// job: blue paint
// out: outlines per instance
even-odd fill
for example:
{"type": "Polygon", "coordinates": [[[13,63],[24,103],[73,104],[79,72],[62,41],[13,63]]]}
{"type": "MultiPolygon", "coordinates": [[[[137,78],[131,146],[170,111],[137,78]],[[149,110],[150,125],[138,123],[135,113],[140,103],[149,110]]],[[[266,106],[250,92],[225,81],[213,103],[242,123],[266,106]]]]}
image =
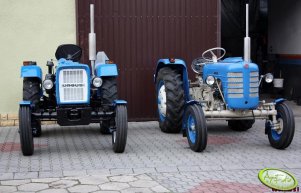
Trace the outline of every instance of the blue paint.
{"type": "Polygon", "coordinates": [[[99,64],[98,66],[97,64],[95,71],[96,71],[96,75],[99,77],[110,76],[118,76],[118,74],[117,65],[115,64],[99,64]]]}
{"type": "Polygon", "coordinates": [[[186,64],[183,60],[179,59],[175,59],[175,61],[174,63],[170,63],[169,59],[160,59],[157,63],[156,71],[154,75],[154,82],[156,82],[156,80],[159,70],[164,67],[168,67],[170,66],[177,67],[181,69],[182,69],[183,84],[185,96],[185,100],[187,101],[190,100],[189,89],[189,82],[187,69],[186,64]]]}
{"type": "Polygon", "coordinates": [[[196,139],[196,122],[194,117],[190,114],[189,113],[187,120],[187,124],[188,134],[189,139],[193,145],[194,143],[195,145],[196,139]]]}
{"type": "Polygon", "coordinates": [[[77,105],[78,104],[89,104],[90,102],[90,87],[91,79],[90,70],[89,66],[85,64],[81,64],[77,62],[74,62],[70,60],[67,60],[63,58],[62,58],[58,60],[58,65],[56,73],[56,85],[55,83],[56,91],[56,97],[57,103],[58,105],[71,104],[77,105]],[[88,77],[87,84],[87,99],[86,101],[78,102],[62,102],[60,101],[59,92],[59,75],[61,70],[63,70],[64,69],[84,69],[87,73],[87,79],[88,77]]]}
{"type": "Polygon", "coordinates": [[[287,100],[283,98],[278,98],[280,99],[276,99],[274,102],[274,103],[279,104],[287,100]]]}
{"type": "Polygon", "coordinates": [[[127,101],[123,100],[114,100],[114,104],[117,105],[126,105],[127,103],[127,101]]]}
{"type": "Polygon", "coordinates": [[[41,81],[42,79],[42,71],[40,67],[35,65],[31,65],[27,66],[22,66],[21,69],[21,77],[24,78],[30,77],[34,78],[35,77],[40,79],[41,81]]]}
{"type": "MultiPolygon", "coordinates": [[[[158,96],[160,88],[164,85],[164,82],[161,80],[158,85],[157,90],[157,104],[158,108],[159,106],[161,103],[160,99],[159,101],[159,96],[158,96]]],[[[164,122],[166,118],[160,110],[159,107],[158,110],[158,111],[160,122],[164,122]]]]}
{"type": "Polygon", "coordinates": [[[19,104],[21,106],[30,106],[31,105],[31,101],[20,101],[19,104]]]}
{"type": "MultiPolygon", "coordinates": [[[[253,63],[246,63],[239,57],[233,58],[226,58],[225,60],[215,63],[209,63],[204,66],[203,71],[203,80],[205,81],[208,76],[213,76],[218,79],[222,81],[222,88],[225,100],[229,108],[236,109],[253,109],[257,108],[259,101],[259,97],[250,97],[251,92],[250,91],[250,77],[250,73],[259,71],[257,64],[253,63]],[[236,86],[232,87],[228,86],[228,79],[227,74],[232,72],[240,72],[244,75],[241,77],[237,77],[233,76],[230,78],[243,78],[243,86],[236,86]],[[242,88],[244,92],[240,93],[234,93],[228,92],[228,88],[242,88]],[[239,98],[230,98],[228,94],[241,94],[244,96],[239,98]],[[248,67],[245,67],[245,64],[247,64],[248,67]]],[[[258,80],[253,83],[258,83],[258,80]]]]}

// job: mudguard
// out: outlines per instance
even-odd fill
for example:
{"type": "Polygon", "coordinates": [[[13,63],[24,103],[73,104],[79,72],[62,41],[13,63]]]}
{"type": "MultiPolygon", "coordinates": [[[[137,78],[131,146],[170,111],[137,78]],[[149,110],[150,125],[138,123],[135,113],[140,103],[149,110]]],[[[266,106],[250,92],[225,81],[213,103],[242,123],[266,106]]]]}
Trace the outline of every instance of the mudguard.
{"type": "Polygon", "coordinates": [[[287,100],[283,98],[279,98],[274,101],[275,104],[279,104],[287,100]]]}
{"type": "Polygon", "coordinates": [[[99,77],[110,76],[118,76],[118,74],[117,65],[115,64],[99,64],[98,66],[97,64],[95,71],[96,71],[96,75],[99,77]]]}
{"type": "Polygon", "coordinates": [[[20,101],[19,104],[21,106],[31,106],[31,101],[20,101]]]}
{"type": "Polygon", "coordinates": [[[188,74],[186,64],[183,60],[179,59],[175,59],[175,60],[172,64],[169,59],[161,59],[157,62],[157,66],[156,71],[154,75],[154,82],[156,82],[156,80],[158,73],[161,68],[172,66],[173,67],[177,67],[181,69],[182,69],[183,86],[184,88],[185,97],[185,101],[189,101],[190,100],[189,89],[189,85],[188,74]]]}
{"type": "Polygon", "coordinates": [[[31,65],[27,66],[22,66],[21,69],[21,76],[22,78],[33,77],[33,78],[35,77],[40,79],[41,81],[42,79],[42,71],[40,67],[35,65],[31,65]]]}
{"type": "Polygon", "coordinates": [[[114,105],[127,105],[127,101],[123,100],[114,100],[114,105]]]}

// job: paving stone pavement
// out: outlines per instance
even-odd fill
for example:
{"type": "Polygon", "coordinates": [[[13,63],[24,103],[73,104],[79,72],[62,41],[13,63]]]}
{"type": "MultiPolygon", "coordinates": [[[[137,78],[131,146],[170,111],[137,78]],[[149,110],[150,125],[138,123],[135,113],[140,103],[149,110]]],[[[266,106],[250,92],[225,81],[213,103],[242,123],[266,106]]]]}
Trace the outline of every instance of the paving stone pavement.
{"type": "Polygon", "coordinates": [[[50,125],[42,126],[43,133],[41,137],[34,139],[35,151],[33,156],[25,157],[21,154],[17,127],[6,127],[0,128],[0,192],[100,192],[271,192],[271,190],[262,185],[257,178],[259,170],[266,167],[281,168],[293,173],[300,183],[301,177],[301,117],[296,117],[296,130],[294,139],[290,147],[285,150],[275,150],[269,144],[268,139],[264,132],[264,121],[257,121],[251,129],[245,132],[235,132],[228,129],[225,121],[217,121],[208,122],[208,128],[209,134],[208,145],[205,151],[201,153],[192,152],[189,148],[186,139],[179,134],[165,134],[160,131],[157,122],[129,122],[129,128],[127,146],[124,154],[115,154],[111,148],[111,135],[101,135],[97,124],[78,127],[60,127],[56,125],[50,125]]]}

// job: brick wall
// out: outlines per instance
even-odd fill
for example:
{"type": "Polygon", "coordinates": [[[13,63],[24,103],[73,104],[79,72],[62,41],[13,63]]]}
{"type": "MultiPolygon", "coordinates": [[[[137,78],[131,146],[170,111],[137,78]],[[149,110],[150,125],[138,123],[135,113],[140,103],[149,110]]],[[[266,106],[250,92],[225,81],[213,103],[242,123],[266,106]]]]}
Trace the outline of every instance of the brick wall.
{"type": "MultiPolygon", "coordinates": [[[[18,114],[0,114],[0,127],[13,126],[17,126],[19,125],[18,114]]],[[[45,125],[55,124],[58,122],[54,121],[43,121],[42,124],[45,125]]]]}

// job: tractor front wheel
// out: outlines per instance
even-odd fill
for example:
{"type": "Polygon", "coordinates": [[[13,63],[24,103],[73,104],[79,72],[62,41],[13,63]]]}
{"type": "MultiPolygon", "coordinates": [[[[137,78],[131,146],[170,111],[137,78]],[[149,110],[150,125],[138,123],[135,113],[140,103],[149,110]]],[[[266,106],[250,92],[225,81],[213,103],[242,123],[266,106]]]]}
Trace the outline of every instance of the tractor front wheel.
{"type": "Polygon", "coordinates": [[[180,133],[182,126],[182,121],[184,105],[185,99],[184,101],[184,96],[183,81],[182,81],[180,69],[175,69],[167,67],[163,67],[158,73],[156,81],[156,92],[158,108],[159,125],[162,131],[168,133],[180,133]]]}
{"type": "Polygon", "coordinates": [[[267,122],[266,125],[268,133],[268,138],[271,145],[273,147],[277,149],[284,149],[288,147],[291,143],[293,139],[294,135],[295,127],[295,122],[293,113],[290,107],[285,103],[281,103],[276,105],[277,114],[276,117],[277,120],[279,125],[279,129],[276,129],[278,130],[272,128],[272,122],[270,121],[267,122]]]}
{"type": "Polygon", "coordinates": [[[189,145],[192,150],[196,152],[200,152],[204,150],[206,148],[207,144],[207,138],[208,138],[206,122],[205,116],[201,106],[200,106],[196,104],[188,106],[184,117],[184,124],[186,128],[186,132],[189,145]]]}
{"type": "Polygon", "coordinates": [[[229,120],[228,123],[228,127],[233,130],[236,131],[246,131],[252,127],[255,122],[255,120],[229,120]]]}
{"type": "Polygon", "coordinates": [[[20,135],[21,149],[24,156],[28,156],[32,155],[34,151],[33,138],[31,123],[31,110],[29,106],[21,106],[19,110],[19,131],[20,135]]]}
{"type": "Polygon", "coordinates": [[[126,145],[127,137],[128,124],[127,117],[127,107],[124,105],[117,105],[116,109],[115,122],[116,126],[116,130],[112,132],[112,139],[113,149],[115,153],[123,153],[125,149],[126,145]]]}

